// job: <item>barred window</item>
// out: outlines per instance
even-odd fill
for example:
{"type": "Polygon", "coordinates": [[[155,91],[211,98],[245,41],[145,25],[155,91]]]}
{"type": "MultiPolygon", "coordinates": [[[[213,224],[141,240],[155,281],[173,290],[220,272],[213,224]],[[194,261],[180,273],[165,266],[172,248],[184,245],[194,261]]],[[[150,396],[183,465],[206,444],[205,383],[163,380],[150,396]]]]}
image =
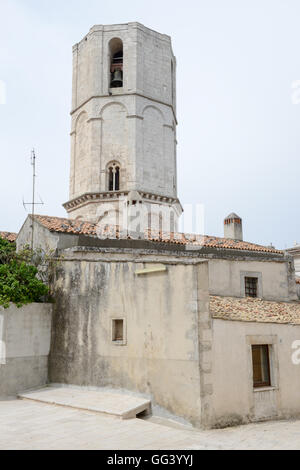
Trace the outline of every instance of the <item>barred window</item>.
{"type": "Polygon", "coordinates": [[[258,295],[258,278],[254,277],[245,277],[245,291],[246,297],[251,297],[256,298],[258,295]]]}

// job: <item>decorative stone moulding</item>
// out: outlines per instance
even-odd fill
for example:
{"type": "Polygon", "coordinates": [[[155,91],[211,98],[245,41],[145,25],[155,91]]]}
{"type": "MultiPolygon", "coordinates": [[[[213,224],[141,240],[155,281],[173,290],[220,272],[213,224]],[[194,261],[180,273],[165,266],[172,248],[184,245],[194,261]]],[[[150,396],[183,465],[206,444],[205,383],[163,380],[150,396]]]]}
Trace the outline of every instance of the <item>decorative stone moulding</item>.
{"type": "MultiPolygon", "coordinates": [[[[85,194],[66,203],[62,206],[68,211],[70,211],[76,208],[78,208],[87,203],[91,201],[93,202],[102,201],[106,199],[110,200],[128,196],[129,191],[115,191],[113,192],[91,193],[85,194]]],[[[176,198],[161,196],[161,195],[138,192],[141,197],[146,201],[155,201],[159,203],[168,204],[172,204],[179,203],[179,200],[176,198]]]]}

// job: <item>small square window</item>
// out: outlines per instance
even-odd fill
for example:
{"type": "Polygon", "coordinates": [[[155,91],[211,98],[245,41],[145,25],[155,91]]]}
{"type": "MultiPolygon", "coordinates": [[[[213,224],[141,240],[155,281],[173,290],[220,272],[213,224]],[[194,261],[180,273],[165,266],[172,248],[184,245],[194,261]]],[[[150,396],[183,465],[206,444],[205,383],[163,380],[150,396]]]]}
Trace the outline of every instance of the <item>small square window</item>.
{"type": "Polygon", "coordinates": [[[124,342],[124,320],[122,319],[115,319],[113,320],[112,321],[112,341],[115,342],[124,342]]]}
{"type": "Polygon", "coordinates": [[[252,348],[253,377],[253,384],[254,388],[258,388],[267,387],[271,386],[270,365],[269,345],[253,345],[252,348]]]}
{"type": "Polygon", "coordinates": [[[258,297],[258,278],[256,277],[245,277],[245,293],[246,297],[252,297],[254,298],[258,297]]]}

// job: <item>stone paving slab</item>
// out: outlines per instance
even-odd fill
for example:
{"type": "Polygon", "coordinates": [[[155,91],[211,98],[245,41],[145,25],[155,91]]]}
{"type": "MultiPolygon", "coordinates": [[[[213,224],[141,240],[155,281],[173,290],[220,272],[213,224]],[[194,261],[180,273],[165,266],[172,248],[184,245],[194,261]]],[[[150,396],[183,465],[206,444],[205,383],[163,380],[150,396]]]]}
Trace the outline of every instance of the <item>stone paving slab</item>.
{"type": "Polygon", "coordinates": [[[23,400],[13,400],[11,401],[0,401],[0,450],[77,450],[172,450],[200,450],[204,449],[235,450],[300,450],[300,421],[282,421],[254,424],[221,430],[202,431],[196,430],[181,430],[157,424],[147,420],[135,419],[123,421],[116,417],[65,407],[60,407],[38,402],[23,400]]]}
{"type": "Polygon", "coordinates": [[[129,419],[136,418],[137,415],[143,412],[149,412],[151,407],[151,401],[130,394],[107,391],[106,389],[94,391],[84,389],[80,389],[68,387],[52,387],[52,386],[29,392],[19,394],[17,398],[50,404],[79,409],[116,416],[122,419],[129,419]]]}

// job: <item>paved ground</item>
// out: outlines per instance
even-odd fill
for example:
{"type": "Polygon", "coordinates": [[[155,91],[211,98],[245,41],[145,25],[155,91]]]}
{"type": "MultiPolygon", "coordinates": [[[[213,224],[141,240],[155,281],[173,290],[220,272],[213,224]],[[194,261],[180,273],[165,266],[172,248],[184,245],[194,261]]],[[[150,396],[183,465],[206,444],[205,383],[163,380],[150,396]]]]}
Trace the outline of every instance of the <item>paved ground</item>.
{"type": "Polygon", "coordinates": [[[16,400],[0,401],[0,449],[64,449],[68,450],[77,449],[129,450],[136,449],[166,450],[181,449],[300,449],[300,421],[288,422],[272,422],[222,430],[206,431],[197,431],[182,429],[178,429],[153,422],[136,419],[124,421],[116,417],[105,416],[92,412],[28,401],[16,400]]]}

